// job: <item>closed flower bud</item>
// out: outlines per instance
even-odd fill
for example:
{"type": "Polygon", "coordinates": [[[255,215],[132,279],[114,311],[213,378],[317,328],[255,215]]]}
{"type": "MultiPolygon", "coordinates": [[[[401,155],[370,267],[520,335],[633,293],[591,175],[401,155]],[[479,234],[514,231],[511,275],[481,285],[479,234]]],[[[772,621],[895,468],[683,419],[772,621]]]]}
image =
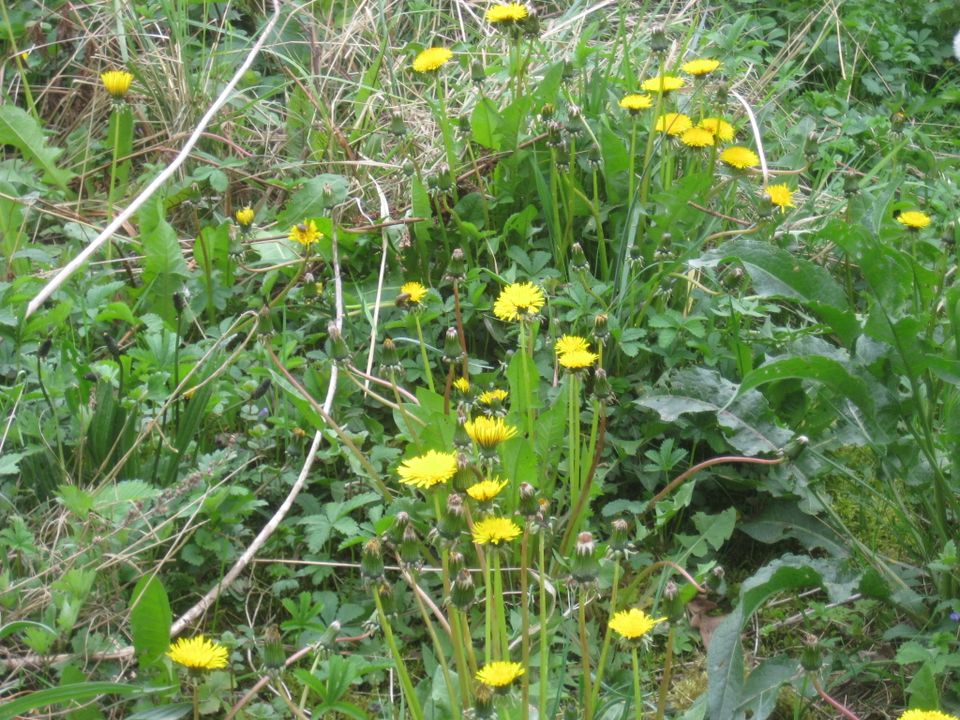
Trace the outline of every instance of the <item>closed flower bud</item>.
{"type": "Polygon", "coordinates": [[[401,371],[402,367],[394,340],[388,337],[383,340],[381,351],[381,371],[389,373],[397,373],[401,371]]]}
{"type": "Polygon", "coordinates": [[[463,356],[458,333],[456,328],[452,327],[446,331],[444,340],[443,353],[443,359],[445,363],[452,364],[457,363],[461,361],[463,356]]]}
{"type": "Polygon", "coordinates": [[[860,180],[854,173],[849,173],[844,177],[843,190],[845,196],[850,197],[858,193],[860,188],[860,180]]]}
{"type": "Polygon", "coordinates": [[[267,627],[264,633],[262,649],[262,656],[264,667],[270,670],[275,670],[283,667],[285,662],[285,655],[282,644],[282,638],[277,625],[274,624],[267,627]]]}
{"type": "Polygon", "coordinates": [[[519,514],[528,519],[537,515],[539,508],[536,495],[536,490],[530,483],[524,482],[519,485],[519,514]]]}
{"type": "MultiPolygon", "coordinates": [[[[472,446],[472,441],[467,432],[463,423],[462,422],[458,422],[454,432],[453,444],[456,449],[464,452],[469,450],[472,446]]],[[[472,472],[466,479],[468,482],[472,477],[472,472]]],[[[462,488],[456,488],[460,491],[465,490],[466,486],[462,488]]]]}
{"type": "Polygon", "coordinates": [[[398,113],[394,113],[391,118],[389,128],[389,132],[396,137],[401,137],[406,134],[407,130],[403,117],[398,113]]]}
{"type": "Polygon", "coordinates": [[[45,359],[49,353],[52,347],[52,338],[48,337],[42,342],[37,351],[37,354],[40,359],[45,359]]]}
{"type": "Polygon", "coordinates": [[[103,337],[105,342],[111,355],[116,359],[119,359],[121,352],[119,345],[111,334],[104,332],[103,337]]]}
{"type": "Polygon", "coordinates": [[[594,375],[593,395],[599,401],[605,403],[612,403],[616,401],[616,396],[609,381],[606,371],[602,368],[595,368],[594,375]]]}
{"type": "Polygon", "coordinates": [[[476,688],[474,694],[474,717],[478,720],[487,720],[495,716],[495,712],[493,700],[495,692],[493,688],[481,683],[476,688]]]}
{"type": "Polygon", "coordinates": [[[596,582],[599,572],[599,563],[596,557],[596,546],[591,532],[582,532],[578,534],[571,563],[570,577],[576,584],[587,584],[596,582]]]}
{"type": "Polygon", "coordinates": [[[185,302],[183,296],[180,292],[174,292],[172,298],[174,307],[178,314],[183,312],[185,306],[185,302]]]}
{"type": "Polygon", "coordinates": [[[249,401],[252,402],[263,396],[269,389],[271,385],[271,378],[266,378],[260,382],[251,395],[249,401]]]}
{"type": "Polygon", "coordinates": [[[651,32],[650,43],[650,48],[652,52],[659,54],[666,52],[669,49],[670,43],[662,26],[655,26],[651,32]]]}
{"type": "Polygon", "coordinates": [[[486,76],[484,66],[480,61],[474,61],[471,66],[471,81],[478,84],[484,83],[486,76]]]}
{"type": "Polygon", "coordinates": [[[471,574],[466,568],[461,568],[458,573],[454,582],[451,588],[451,601],[454,606],[461,610],[467,610],[473,602],[476,594],[475,587],[471,574]]]}
{"type": "Polygon", "coordinates": [[[462,495],[455,493],[451,493],[447,499],[445,512],[441,516],[437,529],[438,535],[443,539],[449,542],[453,542],[459,539],[465,528],[465,512],[462,495]]]}
{"type": "Polygon", "coordinates": [[[363,548],[361,563],[361,574],[365,582],[369,584],[374,584],[380,582],[384,576],[384,565],[382,555],[382,548],[381,541],[375,537],[367,541],[363,548]]]}
{"type": "Polygon", "coordinates": [[[790,460],[795,460],[803,451],[809,443],[809,438],[804,435],[799,435],[787,443],[778,453],[790,460]]]}
{"type": "Polygon", "coordinates": [[[574,243],[571,247],[571,269],[576,272],[589,272],[590,267],[582,247],[579,243],[574,243]]]}
{"type": "Polygon", "coordinates": [[[638,244],[635,244],[630,247],[629,256],[629,262],[643,267],[644,262],[643,258],[642,249],[638,244]]]}
{"type": "Polygon", "coordinates": [[[611,522],[611,535],[608,546],[610,553],[616,557],[621,558],[627,554],[630,544],[628,534],[629,526],[626,520],[618,518],[611,522]]]}
{"type": "Polygon", "coordinates": [[[540,113],[541,118],[545,120],[552,118],[555,113],[555,106],[551,103],[545,103],[542,107],[540,113]]]}
{"type": "Polygon", "coordinates": [[[465,254],[461,248],[456,248],[452,251],[449,264],[445,276],[446,279],[452,282],[462,282],[466,277],[465,254]]]}
{"type": "Polygon", "coordinates": [[[400,546],[399,553],[401,562],[407,565],[418,569],[422,563],[422,559],[420,551],[420,543],[415,530],[412,524],[408,524],[405,528],[400,546]]]}
{"type": "Polygon", "coordinates": [[[319,649],[329,653],[336,649],[337,640],[341,627],[341,623],[335,619],[327,628],[321,636],[317,644],[319,649]]]}
{"type": "Polygon", "coordinates": [[[814,672],[820,669],[822,664],[822,660],[820,648],[815,638],[811,638],[806,644],[801,654],[800,663],[804,670],[810,672],[814,672]]]}
{"type": "Polygon", "coordinates": [[[416,167],[412,161],[408,160],[403,163],[402,168],[403,173],[408,177],[410,177],[414,175],[416,171],[416,167]]]}
{"type": "Polygon", "coordinates": [[[328,324],[328,332],[330,340],[330,355],[334,362],[339,363],[349,360],[350,356],[350,352],[345,342],[339,329],[335,323],[328,324]]]}
{"type": "Polygon", "coordinates": [[[609,338],[610,334],[608,324],[608,316],[604,313],[598,313],[594,319],[594,325],[592,333],[594,341],[598,344],[604,344],[609,338]]]}
{"type": "Polygon", "coordinates": [[[456,550],[450,550],[448,557],[448,566],[450,574],[454,576],[458,574],[461,569],[465,567],[466,560],[464,554],[456,550]]]}
{"type": "Polygon", "coordinates": [[[410,524],[410,517],[408,513],[404,511],[398,511],[394,517],[394,522],[389,532],[389,538],[394,545],[398,546],[402,543],[406,529],[410,524]]]}

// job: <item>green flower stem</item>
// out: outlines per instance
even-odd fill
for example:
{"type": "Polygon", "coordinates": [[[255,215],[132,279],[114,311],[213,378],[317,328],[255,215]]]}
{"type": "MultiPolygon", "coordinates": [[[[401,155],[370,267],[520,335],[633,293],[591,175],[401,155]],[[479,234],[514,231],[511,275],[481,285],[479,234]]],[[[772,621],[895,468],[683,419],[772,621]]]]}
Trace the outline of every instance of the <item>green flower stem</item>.
{"type": "Polygon", "coordinates": [[[600,209],[601,205],[599,196],[598,179],[598,171],[594,169],[592,175],[593,198],[592,207],[593,213],[595,220],[597,232],[598,251],[597,262],[601,274],[601,278],[606,282],[609,278],[609,269],[606,248],[606,242],[603,231],[603,225],[600,214],[600,209]]]}
{"type": "Polygon", "coordinates": [[[635,714],[635,720],[642,720],[643,711],[641,690],[639,668],[638,651],[635,645],[631,650],[631,654],[633,675],[635,714]]]}
{"type": "Polygon", "coordinates": [[[453,648],[459,683],[460,693],[460,699],[462,707],[469,707],[470,701],[470,689],[472,674],[468,667],[464,650],[464,641],[460,613],[456,607],[451,604],[448,611],[451,630],[451,643],[453,648]]]}
{"type": "Polygon", "coordinates": [[[630,141],[628,159],[628,186],[627,203],[628,207],[632,204],[634,196],[635,184],[636,139],[637,133],[638,117],[637,113],[631,111],[631,122],[630,141]]]}
{"type": "Polygon", "coordinates": [[[565,273],[566,255],[563,246],[563,233],[561,229],[559,175],[557,168],[557,154],[555,148],[550,147],[550,188],[552,211],[552,233],[554,240],[554,256],[560,272],[565,273]]]}
{"type": "Polygon", "coordinates": [[[527,720],[529,716],[529,665],[530,653],[529,630],[528,564],[529,534],[529,524],[525,522],[521,543],[520,574],[521,614],[521,656],[522,666],[526,671],[521,678],[521,720],[527,720]]]}
{"type": "Polygon", "coordinates": [[[469,685],[469,678],[474,677],[478,669],[469,622],[469,616],[464,612],[458,609],[454,609],[454,614],[457,618],[457,620],[461,634],[462,648],[465,652],[467,664],[469,668],[469,672],[464,682],[469,685]]]}
{"type": "Polygon", "coordinates": [[[396,380],[396,372],[392,370],[388,373],[391,388],[393,392],[397,407],[409,431],[413,444],[419,444],[419,437],[412,417],[405,407],[402,399],[399,390],[396,380]]]}
{"type": "Polygon", "coordinates": [[[494,618],[493,615],[493,601],[491,585],[490,568],[490,563],[484,563],[483,569],[485,596],[485,602],[484,651],[485,662],[488,663],[494,659],[493,654],[494,650],[493,635],[494,618]]]}
{"type": "Polygon", "coordinates": [[[496,650],[499,646],[499,660],[509,660],[509,649],[504,600],[503,580],[500,562],[500,553],[499,549],[494,549],[493,554],[494,611],[497,628],[498,642],[494,646],[496,650]]]}
{"type": "Polygon", "coordinates": [[[446,104],[446,84],[441,88],[438,74],[436,90],[439,111],[438,115],[450,178],[453,184],[452,193],[455,205],[459,200],[456,183],[458,163],[446,104]]]}
{"type": "Polygon", "coordinates": [[[549,685],[549,647],[550,641],[547,622],[547,603],[546,576],[547,568],[545,559],[546,529],[540,529],[538,543],[538,564],[539,576],[538,601],[540,645],[539,660],[540,665],[539,682],[539,703],[538,708],[543,717],[550,717],[547,702],[547,693],[549,685]]]}
{"type": "MultiPolygon", "coordinates": [[[[107,221],[112,221],[114,214],[113,204],[120,139],[120,126],[121,128],[120,114],[125,106],[115,106],[112,111],[113,128],[114,130],[112,140],[112,154],[107,206],[107,221]]],[[[109,260],[110,247],[108,243],[107,253],[109,260]]]]}
{"type": "Polygon", "coordinates": [[[663,671],[659,689],[656,716],[656,720],[663,720],[672,671],[672,665],[674,641],[675,637],[675,626],[671,622],[668,632],[665,655],[663,663],[663,671]]]}
{"type": "Polygon", "coordinates": [[[567,373],[568,393],[568,462],[570,491],[569,496],[569,508],[571,512],[576,505],[576,501],[580,494],[580,443],[580,399],[578,377],[574,372],[567,373]]]}
{"type": "Polygon", "coordinates": [[[574,213],[575,207],[574,196],[577,190],[574,180],[574,176],[576,165],[576,141],[571,139],[569,146],[568,167],[566,178],[568,191],[566,197],[566,222],[564,230],[564,248],[565,252],[572,246],[573,240],[574,213]]]}
{"type": "Polygon", "coordinates": [[[200,715],[199,712],[199,683],[196,679],[192,679],[192,696],[193,716],[193,720],[199,720],[200,715]]]}
{"type": "Polygon", "coordinates": [[[432,370],[430,366],[423,335],[420,319],[418,314],[414,314],[414,318],[424,371],[428,382],[428,386],[431,392],[435,392],[435,388],[432,370]]]}
{"type": "Polygon", "coordinates": [[[585,586],[581,585],[579,592],[578,625],[582,671],[582,696],[585,700],[584,715],[585,720],[588,720],[593,717],[593,692],[591,684],[591,677],[590,646],[587,634],[586,620],[587,591],[585,586]]]}
{"type": "MultiPolygon", "coordinates": [[[[650,164],[653,152],[655,139],[657,134],[656,127],[656,123],[662,107],[665,93],[662,91],[656,93],[656,100],[653,113],[651,117],[650,129],[648,134],[643,165],[643,178],[641,182],[640,195],[640,201],[643,205],[647,202],[649,187],[649,182],[651,174],[650,169],[650,164]]],[[[664,59],[661,55],[658,77],[662,77],[664,70],[664,59]]]]}
{"type": "MultiPolygon", "coordinates": [[[[612,631],[608,621],[605,632],[600,655],[595,675],[591,708],[595,707],[597,702],[605,670],[607,657],[611,643],[612,637],[612,631]]],[[[609,608],[609,617],[612,617],[616,610],[621,567],[619,559],[615,559],[614,564],[613,576],[609,608]]],[[[589,716],[585,716],[584,720],[591,720],[589,716]]]]}
{"type": "Polygon", "coordinates": [[[386,640],[391,653],[400,682],[409,707],[410,715],[416,720],[424,720],[424,714],[409,675],[402,656],[399,651],[392,629],[391,625],[386,616],[380,596],[379,587],[373,587],[373,594],[379,620],[386,640]]]}
{"type": "MultiPolygon", "coordinates": [[[[413,594],[422,617],[434,647],[448,693],[449,702],[455,719],[460,719],[461,704],[456,701],[457,692],[450,676],[449,667],[443,647],[437,634],[429,613],[419,592],[414,588],[413,594]]],[[[416,582],[416,578],[409,572],[405,572],[406,579],[412,587],[416,582]]],[[[461,682],[461,691],[464,689],[461,682]]]]}
{"type": "Polygon", "coordinates": [[[529,381],[529,361],[532,356],[533,335],[531,331],[530,351],[528,356],[528,345],[526,337],[527,322],[521,319],[519,333],[519,350],[521,354],[521,384],[524,403],[526,407],[527,431],[528,440],[533,444],[535,431],[535,421],[531,387],[529,381]]]}

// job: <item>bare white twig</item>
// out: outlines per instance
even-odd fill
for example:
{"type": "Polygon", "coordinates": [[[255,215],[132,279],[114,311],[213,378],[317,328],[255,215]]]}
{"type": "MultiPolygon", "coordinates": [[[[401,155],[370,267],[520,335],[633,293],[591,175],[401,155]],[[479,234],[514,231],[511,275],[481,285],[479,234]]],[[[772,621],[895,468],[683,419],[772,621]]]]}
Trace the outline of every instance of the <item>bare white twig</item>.
{"type": "Polygon", "coordinates": [[[735,91],[731,90],[730,94],[738,100],[744,108],[750,122],[761,166],[764,187],[768,184],[769,178],[769,172],[767,164],[760,131],[758,123],[750,105],[740,94],[735,91]]]}
{"type": "Polygon", "coordinates": [[[259,53],[280,17],[280,0],[272,0],[273,13],[243,62],[229,82],[204,115],[178,154],[163,171],[159,173],[137,197],[82,251],[56,274],[37,294],[27,306],[24,317],[29,317],[73,274],[85,263],[88,258],[99,250],[113,235],[177,170],[186,161],[192,150],[215,115],[229,99],[235,87],[248,70],[259,53]]]}
{"type": "MultiPolygon", "coordinates": [[[[377,340],[377,332],[381,299],[385,276],[388,247],[388,240],[387,227],[382,227],[381,232],[382,236],[381,257],[371,330],[370,343],[366,367],[366,374],[371,375],[377,340]]],[[[380,221],[386,223],[389,219],[389,204],[385,195],[379,184],[374,179],[373,183],[380,200],[380,221]]],[[[365,387],[369,387],[369,380],[365,380],[365,387]]]]}

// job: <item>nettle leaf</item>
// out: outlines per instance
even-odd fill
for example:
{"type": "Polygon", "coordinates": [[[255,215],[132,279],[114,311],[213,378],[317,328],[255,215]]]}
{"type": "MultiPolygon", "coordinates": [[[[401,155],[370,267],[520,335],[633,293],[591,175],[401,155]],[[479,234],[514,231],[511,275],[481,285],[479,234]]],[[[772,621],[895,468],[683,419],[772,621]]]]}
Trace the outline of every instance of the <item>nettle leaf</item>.
{"type": "Polygon", "coordinates": [[[793,436],[792,432],[774,424],[772,414],[763,395],[754,389],[739,393],[737,385],[723,378],[718,372],[702,368],[691,368],[676,372],[670,382],[670,390],[668,394],[646,396],[636,400],[636,404],[656,411],[664,421],[675,422],[681,415],[700,413],[711,413],[716,416],[718,424],[727,431],[726,436],[731,445],[745,455],[751,456],[763,453],[773,453],[783,447],[793,436]]]}
{"type": "Polygon", "coordinates": [[[24,110],[12,104],[5,104],[0,107],[0,145],[13,145],[27,158],[43,170],[45,181],[52,183],[65,190],[73,174],[56,166],[56,159],[62,153],[61,149],[48,146],[41,125],[24,110]]]}
{"type": "Polygon", "coordinates": [[[740,525],[739,529],[754,539],[764,543],[771,544],[787,539],[795,539],[808,549],[822,548],[837,557],[846,557],[849,553],[842,538],[821,520],[802,511],[795,501],[777,500],[768,505],[756,517],[740,525]]]}

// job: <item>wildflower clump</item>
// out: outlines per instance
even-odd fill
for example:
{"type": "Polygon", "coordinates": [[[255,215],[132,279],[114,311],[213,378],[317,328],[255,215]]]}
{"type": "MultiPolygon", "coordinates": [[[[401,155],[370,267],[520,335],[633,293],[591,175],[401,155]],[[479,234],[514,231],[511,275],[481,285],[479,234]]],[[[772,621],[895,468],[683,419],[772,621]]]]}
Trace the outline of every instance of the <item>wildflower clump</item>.
{"type": "Polygon", "coordinates": [[[437,71],[453,57],[453,53],[450,49],[443,47],[432,47],[422,51],[417,55],[412,64],[412,68],[415,72],[422,73],[437,71]]]}
{"type": "Polygon", "coordinates": [[[227,667],[227,648],[208,639],[201,635],[191,638],[181,638],[171,645],[166,655],[174,662],[192,670],[212,670],[227,667]]]}

